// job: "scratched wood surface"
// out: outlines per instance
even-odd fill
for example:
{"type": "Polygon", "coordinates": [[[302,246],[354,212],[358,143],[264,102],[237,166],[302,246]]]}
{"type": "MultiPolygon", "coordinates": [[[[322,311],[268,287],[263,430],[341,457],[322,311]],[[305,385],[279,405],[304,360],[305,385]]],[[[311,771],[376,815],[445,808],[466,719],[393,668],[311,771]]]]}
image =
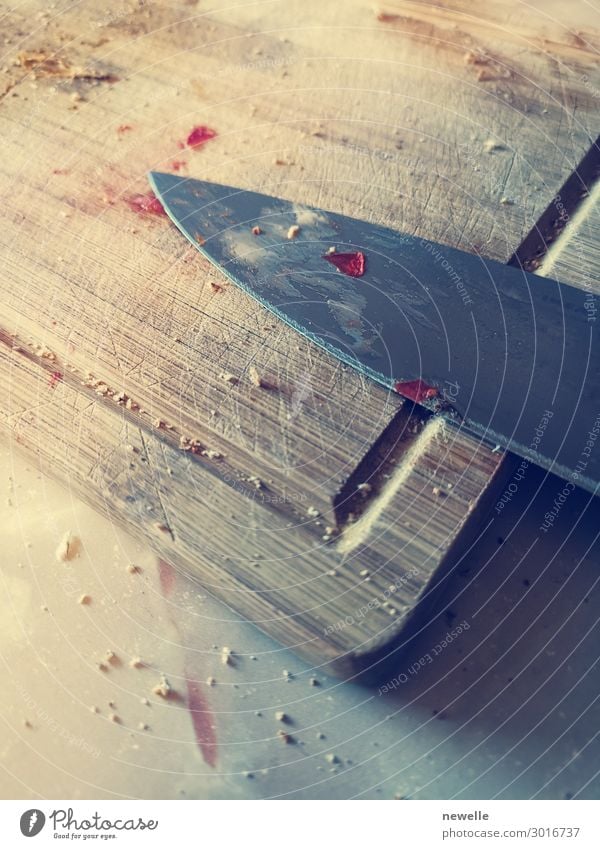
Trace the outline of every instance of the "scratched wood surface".
{"type": "Polygon", "coordinates": [[[598,37],[583,3],[524,7],[517,2],[492,3],[474,17],[467,4],[386,3],[375,10],[367,3],[325,4],[315,2],[225,5],[130,3],[83,3],[72,9],[29,2],[3,14],[4,64],[0,98],[3,273],[0,280],[1,410],[4,431],[77,491],[141,535],[177,566],[195,572],[208,590],[309,659],[345,666],[368,661],[399,637],[408,614],[437,566],[459,553],[467,516],[484,505],[493,477],[507,471],[500,455],[451,428],[424,419],[401,402],[325,356],[228,284],[159,216],[139,209],[147,169],[155,168],[256,189],[371,220],[501,260],[508,260],[598,133],[598,37]],[[218,135],[195,151],[184,145],[196,125],[210,126],[218,135]],[[256,387],[250,377],[253,365],[269,386],[256,387]]]}

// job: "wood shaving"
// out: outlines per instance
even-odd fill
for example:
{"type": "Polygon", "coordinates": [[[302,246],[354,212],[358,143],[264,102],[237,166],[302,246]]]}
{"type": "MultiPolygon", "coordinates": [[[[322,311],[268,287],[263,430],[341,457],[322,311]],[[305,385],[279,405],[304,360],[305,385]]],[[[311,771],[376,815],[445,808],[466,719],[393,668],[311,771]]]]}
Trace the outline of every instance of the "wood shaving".
{"type": "Polygon", "coordinates": [[[56,550],[55,555],[58,562],[67,562],[72,560],[78,555],[80,548],[80,540],[69,531],[65,533],[56,550]]]}

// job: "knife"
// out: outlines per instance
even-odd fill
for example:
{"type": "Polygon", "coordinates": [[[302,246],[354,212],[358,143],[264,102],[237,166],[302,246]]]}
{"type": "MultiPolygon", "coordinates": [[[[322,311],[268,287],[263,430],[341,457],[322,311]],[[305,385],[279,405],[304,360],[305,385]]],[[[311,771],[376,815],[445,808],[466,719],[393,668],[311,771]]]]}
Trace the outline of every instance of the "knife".
{"type": "Polygon", "coordinates": [[[596,495],[600,479],[600,412],[599,347],[588,292],[485,258],[371,223],[247,190],[152,171],[148,178],[155,194],[180,232],[233,282],[293,328],[363,374],[500,449],[506,449],[596,495]]]}

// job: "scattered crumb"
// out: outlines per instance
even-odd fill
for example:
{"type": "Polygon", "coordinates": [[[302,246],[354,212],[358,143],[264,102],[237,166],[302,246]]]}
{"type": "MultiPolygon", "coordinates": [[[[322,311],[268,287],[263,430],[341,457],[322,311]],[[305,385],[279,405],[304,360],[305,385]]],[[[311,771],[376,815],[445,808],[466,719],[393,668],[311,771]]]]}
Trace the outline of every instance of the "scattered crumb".
{"type": "Polygon", "coordinates": [[[57,548],[55,554],[57,561],[62,562],[72,561],[78,555],[80,548],[80,540],[69,531],[64,534],[57,548]]]}
{"type": "Polygon", "coordinates": [[[493,139],[487,139],[483,144],[483,148],[485,152],[490,153],[496,150],[504,150],[504,146],[500,143],[493,139]]]}
{"type": "Polygon", "coordinates": [[[275,719],[286,724],[290,723],[290,718],[285,712],[281,711],[277,711],[275,714],[275,719]]]}
{"type": "Polygon", "coordinates": [[[287,239],[292,240],[296,238],[300,232],[300,227],[296,224],[290,226],[287,232],[287,239]]]}
{"type": "Polygon", "coordinates": [[[234,666],[233,654],[231,649],[227,647],[223,647],[221,651],[221,661],[223,665],[234,666]]]}
{"type": "Polygon", "coordinates": [[[250,381],[254,386],[259,387],[263,386],[263,382],[257,369],[255,366],[251,366],[248,373],[250,381]]]}
{"type": "Polygon", "coordinates": [[[164,675],[161,678],[160,682],[153,687],[152,691],[154,694],[166,699],[172,692],[172,688],[170,684],[164,675]]]}
{"type": "Polygon", "coordinates": [[[291,744],[295,742],[293,736],[281,729],[277,731],[277,735],[283,742],[287,744],[291,744]]]}
{"type": "Polygon", "coordinates": [[[88,605],[90,604],[92,600],[91,596],[87,594],[84,594],[79,597],[78,602],[81,605],[88,605]]]}
{"type": "Polygon", "coordinates": [[[218,377],[225,382],[234,385],[238,383],[238,378],[231,373],[227,372],[221,372],[218,377]]]}
{"type": "Polygon", "coordinates": [[[340,760],[336,754],[332,753],[328,753],[325,757],[326,761],[331,764],[339,764],[340,760]]]}
{"type": "Polygon", "coordinates": [[[263,232],[259,225],[257,225],[252,228],[252,234],[256,236],[261,235],[263,232]]]}
{"type": "Polygon", "coordinates": [[[129,663],[129,667],[137,669],[141,668],[145,665],[144,664],[140,657],[136,656],[135,656],[130,659],[129,663]]]}
{"type": "Polygon", "coordinates": [[[206,681],[206,684],[210,687],[214,687],[216,684],[216,680],[214,677],[210,676],[209,676],[206,681]]]}
{"type": "Polygon", "coordinates": [[[316,518],[320,516],[320,512],[319,511],[316,507],[312,506],[310,506],[307,510],[307,515],[312,518],[316,518]]]}

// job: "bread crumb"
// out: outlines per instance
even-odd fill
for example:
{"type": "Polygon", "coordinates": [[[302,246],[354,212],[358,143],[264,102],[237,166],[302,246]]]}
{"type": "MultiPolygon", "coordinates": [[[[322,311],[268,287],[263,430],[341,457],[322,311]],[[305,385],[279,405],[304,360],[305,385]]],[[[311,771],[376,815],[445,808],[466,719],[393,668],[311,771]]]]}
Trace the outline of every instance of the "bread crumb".
{"type": "Polygon", "coordinates": [[[291,744],[295,742],[293,736],[281,729],[277,731],[277,735],[283,742],[287,744],[291,744]]]}
{"type": "Polygon", "coordinates": [[[233,654],[231,649],[227,647],[223,647],[221,651],[221,661],[223,665],[234,666],[233,654]]]}
{"type": "Polygon", "coordinates": [[[90,604],[92,600],[91,596],[87,594],[84,594],[79,597],[78,602],[81,605],[88,605],[90,604]]]}
{"type": "Polygon", "coordinates": [[[170,684],[164,675],[161,678],[160,682],[153,687],[152,691],[154,694],[166,699],[169,697],[172,692],[172,688],[170,684]]]}
{"type": "Polygon", "coordinates": [[[250,366],[248,373],[250,382],[255,386],[259,387],[263,386],[263,382],[257,369],[255,366],[250,366]]]}
{"type": "Polygon", "coordinates": [[[300,232],[300,227],[296,224],[290,226],[287,232],[287,239],[292,240],[296,238],[300,232]]]}
{"type": "Polygon", "coordinates": [[[78,555],[80,547],[80,540],[69,531],[64,534],[57,548],[55,554],[57,561],[62,562],[72,561],[78,555]]]}

